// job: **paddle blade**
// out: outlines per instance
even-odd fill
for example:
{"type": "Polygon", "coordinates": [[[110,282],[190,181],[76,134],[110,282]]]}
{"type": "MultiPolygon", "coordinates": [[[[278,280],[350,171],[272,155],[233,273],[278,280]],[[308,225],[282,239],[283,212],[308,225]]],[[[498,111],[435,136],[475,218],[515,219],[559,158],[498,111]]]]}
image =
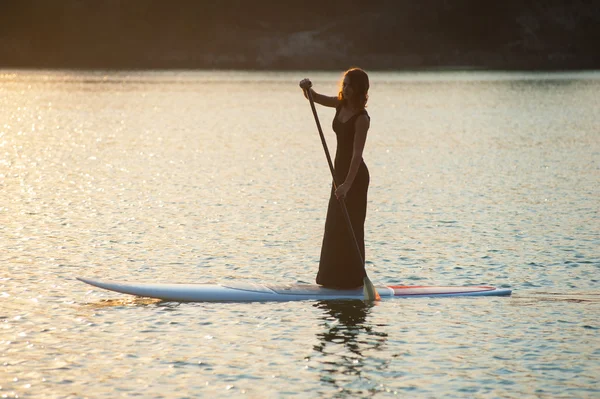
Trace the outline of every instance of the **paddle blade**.
{"type": "Polygon", "coordinates": [[[370,280],[366,275],[363,280],[363,287],[364,299],[370,301],[379,301],[382,299],[381,298],[377,291],[370,280]]]}

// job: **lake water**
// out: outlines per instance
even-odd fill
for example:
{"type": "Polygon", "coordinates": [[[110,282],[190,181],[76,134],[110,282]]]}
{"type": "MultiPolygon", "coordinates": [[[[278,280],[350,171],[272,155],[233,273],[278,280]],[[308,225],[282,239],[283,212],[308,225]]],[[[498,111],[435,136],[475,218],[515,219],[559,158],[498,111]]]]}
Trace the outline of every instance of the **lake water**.
{"type": "MultiPolygon", "coordinates": [[[[302,77],[312,77],[316,91],[334,94],[340,74],[317,72],[277,73],[172,71],[148,72],[1,71],[0,79],[0,397],[63,398],[321,397],[514,398],[600,398],[600,72],[544,74],[467,72],[373,73],[368,111],[373,118],[364,156],[371,173],[366,233],[367,270],[372,281],[379,284],[452,285],[490,284],[514,289],[512,298],[432,298],[387,300],[372,306],[361,301],[228,304],[158,302],[93,289],[74,279],[79,276],[147,282],[223,282],[312,283],[316,273],[331,179],[310,108],[296,84],[302,77]]],[[[335,139],[330,127],[333,110],[318,108],[333,153],[335,139]]]]}

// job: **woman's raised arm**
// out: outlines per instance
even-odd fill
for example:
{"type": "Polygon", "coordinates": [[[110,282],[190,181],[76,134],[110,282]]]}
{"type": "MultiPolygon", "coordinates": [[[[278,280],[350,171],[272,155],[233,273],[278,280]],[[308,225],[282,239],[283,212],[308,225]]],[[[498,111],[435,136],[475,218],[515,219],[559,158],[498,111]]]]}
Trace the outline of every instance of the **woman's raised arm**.
{"type": "MultiPolygon", "coordinates": [[[[309,79],[302,79],[299,84],[301,88],[308,86],[313,98],[314,102],[324,106],[331,107],[336,107],[340,104],[340,100],[335,96],[326,96],[318,93],[311,88],[312,84],[309,79]]],[[[304,95],[308,100],[307,91],[304,89],[303,90],[304,95]]]]}

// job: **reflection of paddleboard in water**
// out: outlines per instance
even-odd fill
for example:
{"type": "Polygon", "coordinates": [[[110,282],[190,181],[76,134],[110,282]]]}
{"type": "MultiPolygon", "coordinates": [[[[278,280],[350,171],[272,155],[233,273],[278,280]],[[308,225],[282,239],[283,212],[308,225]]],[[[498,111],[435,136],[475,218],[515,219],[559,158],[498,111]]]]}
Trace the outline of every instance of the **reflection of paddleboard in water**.
{"type": "MultiPolygon", "coordinates": [[[[355,299],[364,299],[363,288],[347,290],[330,289],[318,285],[302,284],[261,284],[249,283],[213,284],[165,284],[104,281],[85,278],[78,278],[78,280],[102,289],[143,297],[155,298],[169,301],[188,302],[250,302],[314,300],[355,299]]],[[[442,286],[380,286],[376,288],[381,298],[416,297],[480,296],[508,296],[513,292],[509,289],[488,286],[464,286],[460,287],[442,286]]]]}

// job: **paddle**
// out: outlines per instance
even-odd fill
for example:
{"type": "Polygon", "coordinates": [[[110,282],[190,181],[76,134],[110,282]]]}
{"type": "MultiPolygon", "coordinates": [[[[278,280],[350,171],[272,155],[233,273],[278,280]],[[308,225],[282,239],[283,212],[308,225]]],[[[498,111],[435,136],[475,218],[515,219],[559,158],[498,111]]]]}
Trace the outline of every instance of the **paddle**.
{"type": "MultiPolygon", "coordinates": [[[[325,153],[333,180],[334,190],[336,190],[338,186],[333,165],[323,132],[320,123],[314,103],[311,91],[309,90],[313,84],[309,81],[301,85],[301,87],[305,92],[309,100],[310,104],[320,137],[325,153]]],[[[346,223],[346,225],[354,243],[354,247],[357,259],[360,263],[361,267],[365,265],[351,222],[351,220],[347,210],[344,198],[339,198],[338,201],[341,207],[346,223]]],[[[368,277],[365,270],[365,276],[363,279],[363,291],[365,300],[373,301],[382,299],[368,277]]]]}

